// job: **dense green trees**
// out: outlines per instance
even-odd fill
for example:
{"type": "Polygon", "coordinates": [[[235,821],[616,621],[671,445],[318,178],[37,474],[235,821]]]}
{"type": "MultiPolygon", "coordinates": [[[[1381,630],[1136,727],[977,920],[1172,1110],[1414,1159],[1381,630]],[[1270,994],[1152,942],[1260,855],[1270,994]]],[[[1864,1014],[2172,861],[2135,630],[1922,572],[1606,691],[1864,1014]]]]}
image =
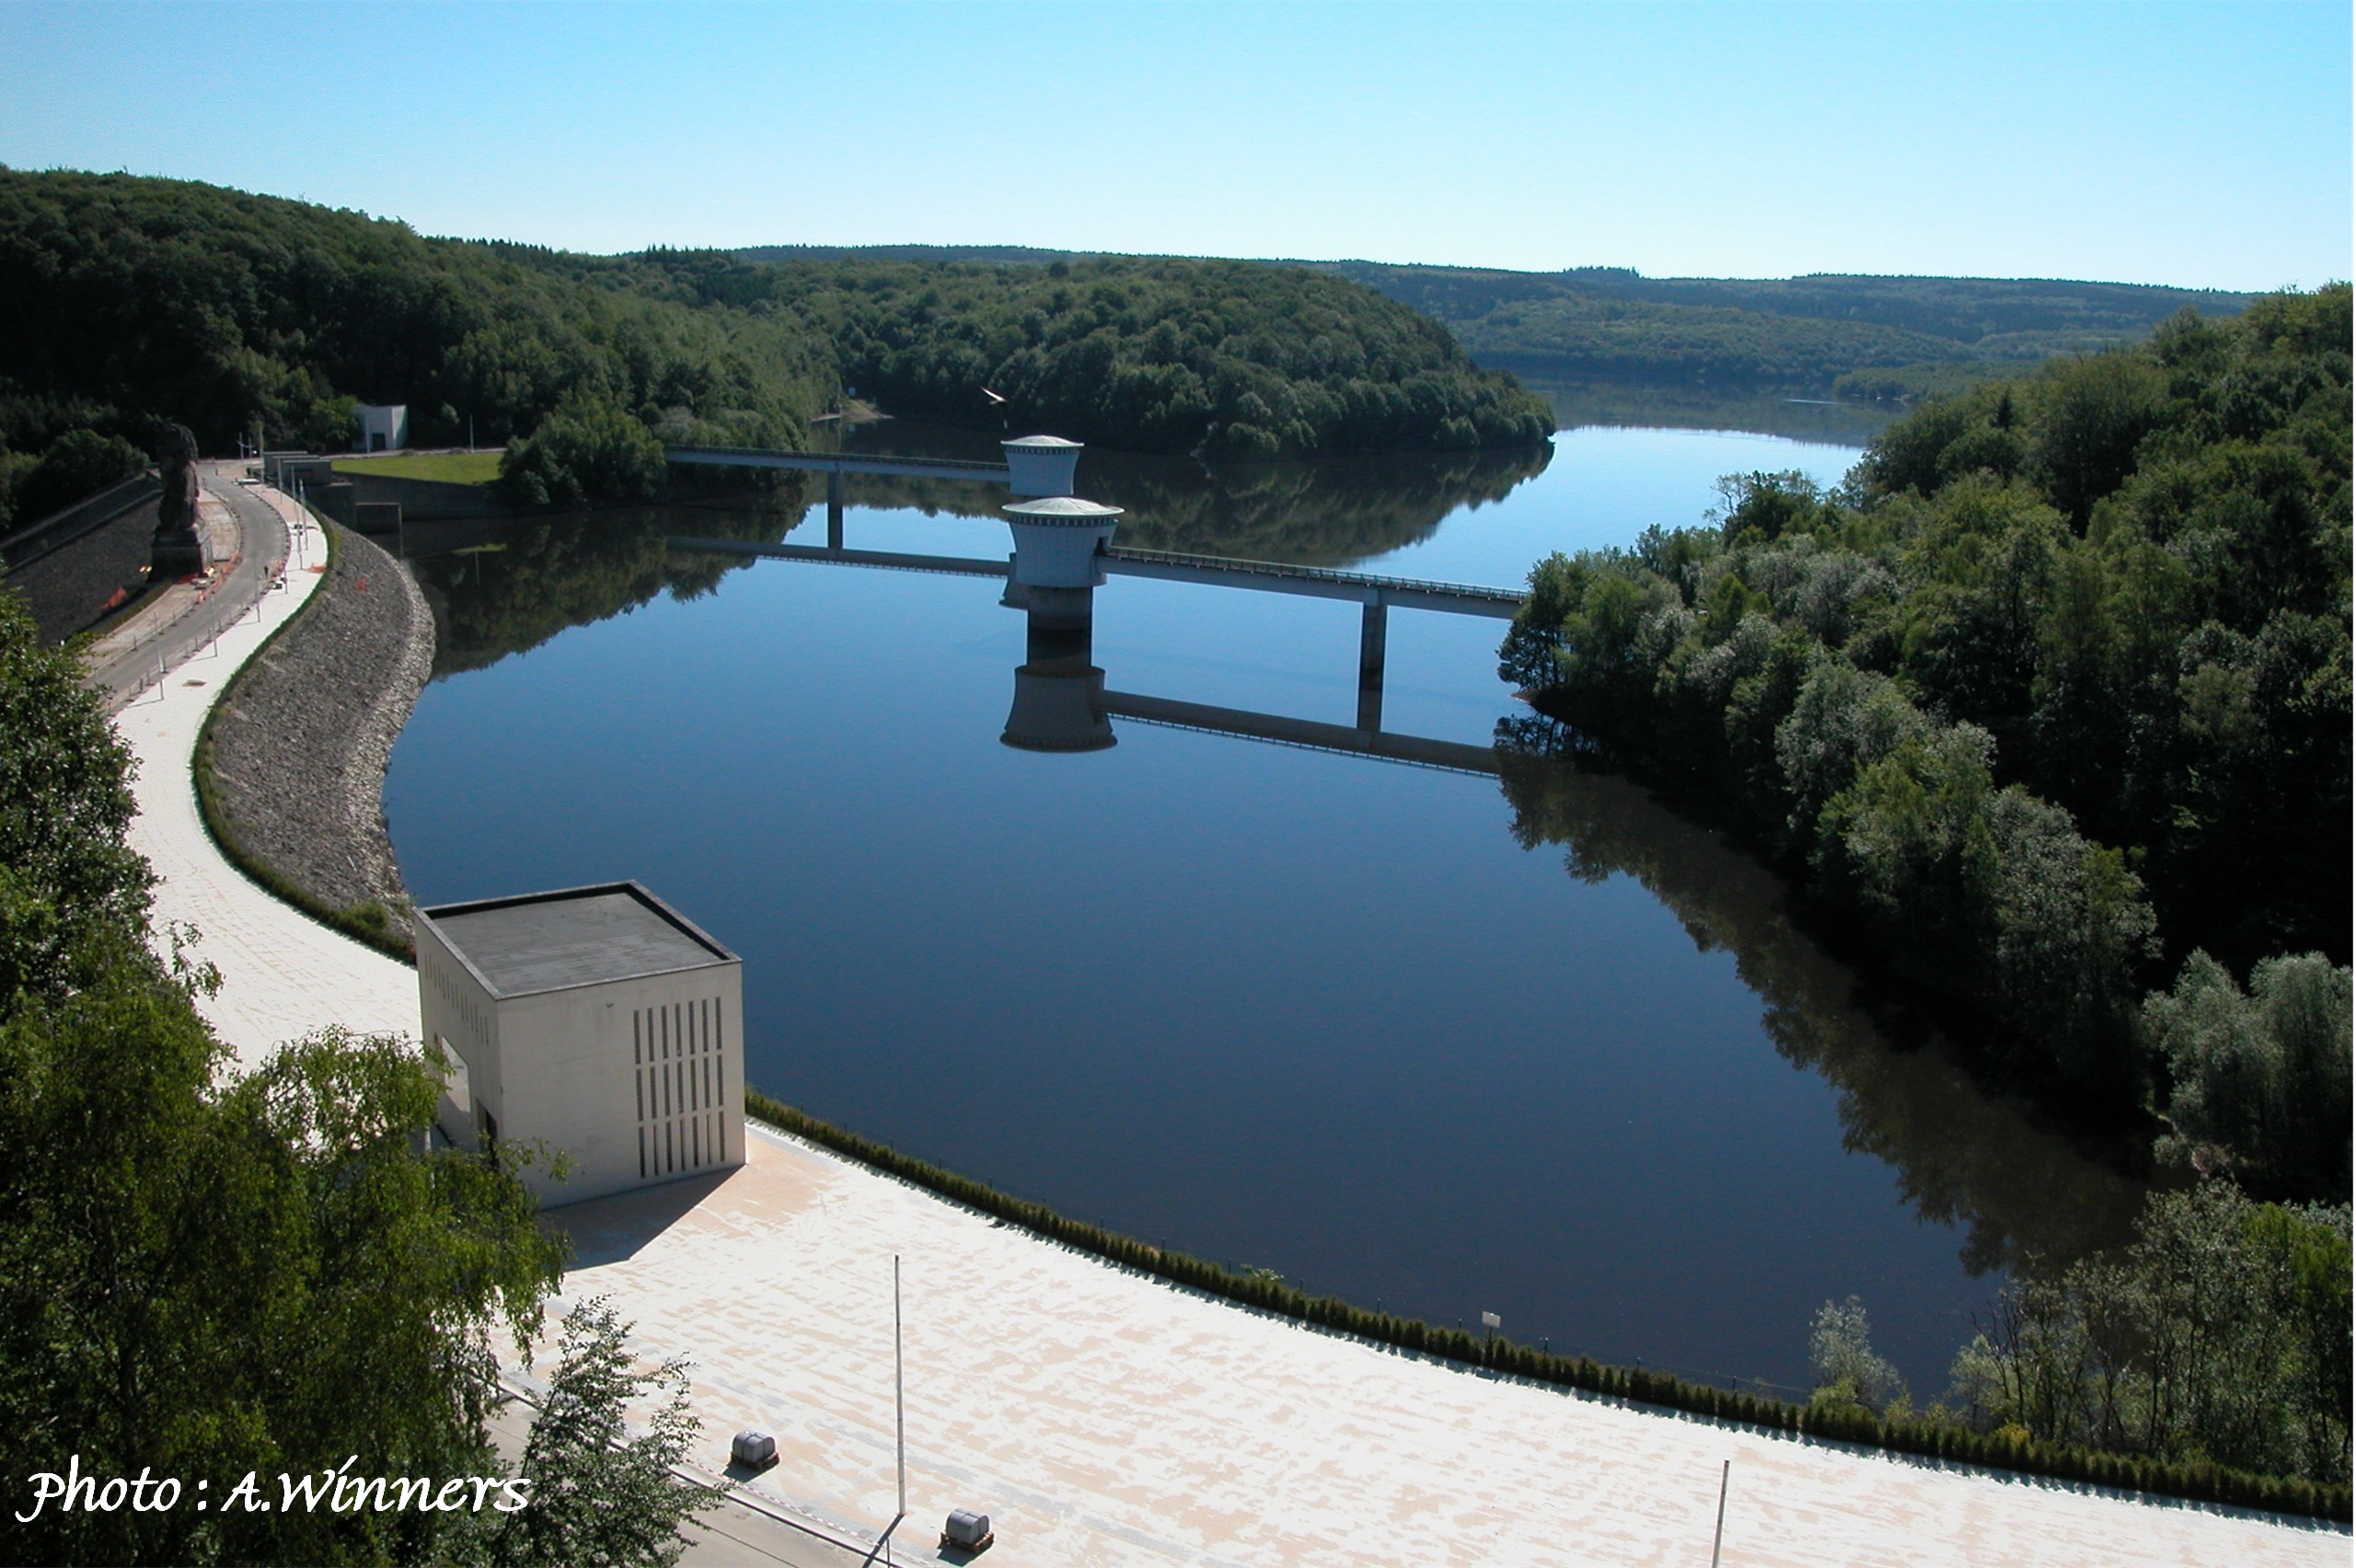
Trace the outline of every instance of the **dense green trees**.
{"type": "Polygon", "coordinates": [[[2151,1193],[2126,1245],[2082,1258],[2058,1271],[2030,1270],[2008,1281],[1978,1332],[1956,1355],[1949,1392],[1918,1412],[1894,1369],[1872,1349],[1864,1304],[1826,1302],[1814,1321],[1808,1343],[1816,1387],[1811,1407],[1969,1430],[2013,1440],[2342,1484],[2350,1476],[2350,1207],[2256,1204],[2228,1181],[2208,1181],[2192,1189],[2151,1193]]]}
{"type": "Polygon", "coordinates": [[[2348,1206],[2290,1208],[2253,1202],[2226,1181],[2151,1197],[2132,1243],[2115,1255],[2083,1260],[2058,1278],[2026,1277],[2008,1286],[1985,1329],[1959,1354],[1955,1369],[1959,1413],[1981,1427],[2013,1426],[2034,1439],[2176,1460],[2199,1458],[2250,1471],[2344,1482],[2350,1474],[2350,1249],[2348,1206]]]}
{"type": "MultiPolygon", "coordinates": [[[[1961,390],[2051,355],[2089,352],[2138,340],[2170,314],[2188,307],[2213,316],[2238,313],[2252,296],[2220,292],[2064,281],[1814,274],[1786,279],[1648,278],[1624,268],[1588,267],[1550,273],[1343,260],[1303,264],[1361,282],[1445,324],[1482,364],[1539,378],[1559,396],[1596,388],[1683,388],[1718,398],[1745,393],[1793,392],[1896,400],[1961,390]]],[[[770,246],[733,252],[745,261],[970,264],[1041,269],[1104,260],[1094,254],[1007,247],[903,246],[838,247],[770,246]]]]}
{"type": "Polygon", "coordinates": [[[1548,274],[1348,262],[1334,270],[1444,321],[1480,362],[1552,382],[1681,385],[1735,392],[1770,388],[1823,396],[1840,386],[1853,396],[1903,396],[1937,388],[1943,375],[1985,378],[1993,361],[2019,366],[2046,357],[2127,343],[2180,308],[2223,316],[2242,309],[2249,296],[2129,285],[2038,281],[1812,275],[1784,280],[1654,279],[1623,269],[1588,268],[1548,274]]]}
{"type": "Polygon", "coordinates": [[[271,445],[341,451],[356,435],[351,409],[358,400],[408,403],[413,439],[422,444],[526,436],[568,397],[618,406],[668,437],[729,444],[796,444],[834,381],[826,351],[799,322],[722,306],[704,308],[576,282],[516,248],[422,238],[399,223],[186,182],[74,173],[0,170],[0,292],[12,305],[0,322],[0,445],[20,455],[49,452],[78,429],[141,444],[157,421],[190,424],[207,452],[225,452],[261,427],[271,445]]]}
{"type": "MultiPolygon", "coordinates": [[[[2138,1040],[2139,993],[2199,948],[2240,974],[2271,954],[2317,950],[2340,964],[2349,955],[2349,290],[2264,299],[2235,321],[2174,318],[2145,347],[2069,361],[1918,410],[1879,438],[1837,496],[1795,476],[1755,475],[1729,482],[1716,528],[1648,532],[1634,549],[1549,559],[1502,651],[1503,669],[1575,736],[1715,799],[1909,971],[1992,1013],[2016,1055],[2115,1101],[2169,1104],[2172,1050],[2138,1040]]],[[[2344,1194],[2347,1163],[2289,1171],[2269,1134],[2239,1153],[2291,1193],[2344,1194]]]]}
{"type": "Polygon", "coordinates": [[[512,485],[518,497],[630,499],[641,492],[645,449],[605,417],[618,411],[661,443],[791,447],[846,382],[903,413],[994,426],[1006,416],[1104,445],[1250,459],[1346,450],[1526,446],[1552,430],[1543,401],[1472,363],[1441,326],[1348,280],[1291,267],[1237,262],[1110,260],[1038,268],[887,261],[766,263],[700,252],[597,259],[516,245],[424,239],[396,222],[186,182],[0,168],[0,524],[62,502],[108,458],[119,467],[161,421],[188,423],[210,453],[262,432],[271,444],[331,451],[350,445],[357,401],[406,402],[418,444],[528,441],[562,405],[574,410],[560,439],[579,459],[587,420],[604,455],[583,464],[539,448],[524,454],[512,485]]]}
{"type": "Polygon", "coordinates": [[[1518,447],[1540,444],[1553,427],[1544,404],[1504,375],[1478,370],[1440,324],[1340,277],[1294,267],[1255,262],[1107,258],[1034,267],[871,259],[764,264],[718,253],[657,251],[605,264],[574,259],[577,273],[664,297],[794,313],[832,346],[843,382],[900,414],[996,429],[1005,421],[1123,449],[1248,460],[1347,451],[1518,447]]]}
{"type": "Polygon", "coordinates": [[[511,440],[501,463],[500,488],[518,508],[541,508],[552,503],[579,503],[589,500],[640,501],[653,498],[662,486],[666,467],[661,441],[614,400],[572,393],[528,436],[511,440]]]}
{"type": "Polygon", "coordinates": [[[136,806],[127,783],[130,757],[96,702],[81,690],[78,663],[57,649],[42,647],[23,600],[0,582],[0,999],[21,995],[55,1001],[92,983],[113,960],[109,937],[144,927],[154,874],[122,839],[136,806]]]}
{"type": "Polygon", "coordinates": [[[0,534],[18,524],[30,523],[142,470],[147,464],[146,455],[124,437],[83,426],[74,426],[48,440],[37,440],[40,450],[7,450],[6,427],[0,424],[0,534]]]}
{"type": "Polygon", "coordinates": [[[8,1557],[26,1562],[512,1562],[661,1561],[675,1521],[702,1497],[665,1470],[687,1429],[677,1410],[618,1455],[606,1447],[639,1383],[614,1376],[611,1316],[586,1322],[559,1382],[563,1418],[535,1433],[525,1480],[560,1482],[522,1515],[401,1506],[337,1501],[333,1477],[449,1480],[504,1475],[484,1425],[496,1389],[492,1335],[536,1331],[566,1251],[516,1173],[513,1147],[497,1163],[423,1142],[440,1081],[410,1043],[326,1031],[240,1071],[194,1006],[216,977],[185,948],[195,932],[167,932],[168,962],[151,951],[145,904],[153,875],[126,844],[128,758],[65,651],[40,646],[17,598],[0,586],[0,1472],[13,1478],[8,1557]],[[169,1504],[67,1507],[40,1477],[177,1482],[169,1504]],[[315,1505],[288,1505],[283,1476],[320,1487],[315,1505]],[[248,1473],[250,1506],[229,1504],[248,1473]]]}
{"type": "Polygon", "coordinates": [[[2148,996],[2141,1011],[2144,1037],[2167,1067],[2169,1122],[2189,1161],[2212,1169],[2238,1167],[2246,1179],[2274,1190],[2346,1192],[2350,1180],[2351,972],[2316,953],[2264,959],[2253,967],[2246,995],[2217,961],[2196,950],[2171,989],[2148,996]]]}

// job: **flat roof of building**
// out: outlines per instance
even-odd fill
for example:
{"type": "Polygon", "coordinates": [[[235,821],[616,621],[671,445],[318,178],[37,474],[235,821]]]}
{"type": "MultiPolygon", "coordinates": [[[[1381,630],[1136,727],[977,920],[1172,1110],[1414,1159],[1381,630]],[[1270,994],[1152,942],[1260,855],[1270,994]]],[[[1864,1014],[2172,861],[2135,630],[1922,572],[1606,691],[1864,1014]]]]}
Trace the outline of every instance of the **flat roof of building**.
{"type": "Polygon", "coordinates": [[[634,881],[438,906],[420,912],[496,997],[512,997],[736,963],[733,955],[634,881]]]}

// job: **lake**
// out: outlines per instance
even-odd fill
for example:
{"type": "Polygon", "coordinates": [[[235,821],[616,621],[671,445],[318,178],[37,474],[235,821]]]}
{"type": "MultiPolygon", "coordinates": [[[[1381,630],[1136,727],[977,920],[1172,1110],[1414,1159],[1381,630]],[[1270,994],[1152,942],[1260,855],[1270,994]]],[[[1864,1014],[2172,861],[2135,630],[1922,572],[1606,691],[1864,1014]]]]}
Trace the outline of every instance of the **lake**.
{"type": "MultiPolygon", "coordinates": [[[[2121,1235],[2141,1191],[1960,1071],[1934,1032],[1893,1039],[1860,1002],[1859,981],[1793,926],[1781,886],[1751,859],[1624,781],[1533,758],[1487,778],[1114,719],[1109,749],[1056,755],[1002,744],[1026,628],[989,580],[675,552],[671,534],[824,542],[824,514],[784,495],[509,525],[487,549],[419,559],[445,637],[436,675],[394,753],[386,806],[409,888],[424,904],[636,877],[744,956],[748,1079],[811,1113],[1110,1228],[1384,1309],[1451,1324],[1498,1312],[1509,1335],[1575,1354],[1804,1393],[1809,1323],[1822,1301],[1858,1295],[1878,1343],[1928,1400],[2006,1271],[2032,1252],[2062,1259],[2121,1235]]],[[[1595,426],[1564,431],[1549,454],[1342,461],[1211,474],[1184,460],[1084,455],[1080,493],[1128,507],[1116,542],[1472,583],[1517,584],[1547,550],[1627,545],[1644,526],[1699,523],[1724,473],[1794,469],[1837,483],[1856,448],[1754,433],[1595,426]]],[[[1350,604],[1117,577],[1096,594],[1091,658],[1117,690],[1348,725],[1355,711],[1358,609],[1350,604]]],[[[1386,729],[1480,745],[1524,710],[1496,674],[1498,621],[1396,609],[1390,615],[1386,729]]],[[[846,533],[852,547],[1004,559],[997,490],[894,479],[852,482],[846,533]]],[[[860,445],[975,456],[995,439],[884,423],[849,433],[860,445]]]]}

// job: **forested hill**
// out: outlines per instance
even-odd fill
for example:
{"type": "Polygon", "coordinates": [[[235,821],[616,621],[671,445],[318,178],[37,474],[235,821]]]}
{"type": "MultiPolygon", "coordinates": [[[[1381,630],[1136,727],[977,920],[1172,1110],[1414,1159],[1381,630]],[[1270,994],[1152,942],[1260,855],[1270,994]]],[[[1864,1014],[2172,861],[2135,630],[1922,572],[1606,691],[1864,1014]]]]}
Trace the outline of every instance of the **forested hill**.
{"type": "Polygon", "coordinates": [[[697,252],[591,259],[521,245],[428,238],[396,222],[187,181],[0,169],[0,527],[72,500],[136,465],[160,422],[190,425],[205,452],[225,452],[260,425],[271,444],[334,451],[350,444],[356,401],[406,403],[415,444],[519,441],[516,488],[530,498],[642,492],[660,477],[662,443],[791,446],[848,383],[894,411],[972,423],[1014,421],[1103,444],[1245,458],[1354,450],[1530,446],[1553,429],[1545,405],[1502,373],[1478,371],[1442,327],[1359,284],[1292,268],[1239,262],[1108,261],[1017,271],[927,260],[768,264],[697,252]]]}
{"type": "Polygon", "coordinates": [[[1130,450],[1250,458],[1419,448],[1465,450],[1533,445],[1553,429],[1545,403],[1502,373],[1480,370],[1438,323],[1364,286],[1328,273],[1262,262],[1138,258],[1055,259],[1038,267],[873,257],[772,263],[722,253],[655,251],[623,259],[551,259],[577,277],[655,298],[792,315],[832,346],[844,383],[894,412],[953,423],[1045,429],[1130,450]]]}
{"type": "Polygon", "coordinates": [[[1877,368],[1979,362],[2033,362],[2058,354],[2119,346],[2144,337],[2161,321],[2188,307],[2206,316],[2234,315],[2246,308],[2251,296],[2219,292],[2065,281],[1813,275],[1783,280],[1647,278],[1625,269],[1592,268],[1548,274],[1346,262],[1334,270],[1444,321],[1480,362],[1551,380],[1641,382],[1827,393],[1842,375],[1877,368]]]}
{"type": "Polygon", "coordinates": [[[792,444],[835,387],[831,356],[803,323],[730,309],[699,309],[575,283],[504,248],[420,237],[406,226],[350,213],[189,182],[65,172],[0,172],[0,528],[11,510],[29,517],[107,479],[106,467],[137,463],[160,421],[186,423],[207,453],[225,453],[260,425],[271,445],[337,451],[352,444],[356,401],[407,403],[414,444],[494,443],[527,433],[566,398],[667,421],[674,438],[742,444],[792,444]]]}
{"type": "MultiPolygon", "coordinates": [[[[1444,323],[1479,363],[1553,383],[1639,385],[1724,390],[1881,396],[1951,387],[2062,353],[2096,351],[2136,341],[2181,308],[2214,317],[2244,311],[2253,296],[2213,291],[2072,281],[1813,275],[1786,279],[1647,278],[1627,268],[1585,268],[1548,272],[1347,261],[1287,263],[1336,272],[1444,323]]],[[[1080,253],[1021,248],[902,245],[857,248],[778,246],[741,249],[740,258],[770,261],[963,262],[1041,268],[1100,259],[1080,253]]]]}

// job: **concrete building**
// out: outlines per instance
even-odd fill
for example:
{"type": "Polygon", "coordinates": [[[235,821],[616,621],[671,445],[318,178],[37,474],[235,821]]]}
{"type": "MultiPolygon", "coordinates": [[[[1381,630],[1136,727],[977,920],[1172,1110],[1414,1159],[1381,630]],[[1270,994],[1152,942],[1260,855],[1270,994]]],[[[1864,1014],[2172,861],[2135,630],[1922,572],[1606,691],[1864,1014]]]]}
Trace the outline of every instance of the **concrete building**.
{"type": "Polygon", "coordinates": [[[407,409],[405,405],[360,405],[356,409],[360,429],[359,450],[365,452],[398,450],[408,446],[407,409]]]}
{"type": "Polygon", "coordinates": [[[437,1119],[444,1134],[461,1147],[479,1150],[503,1140],[537,1140],[569,1157],[571,1172],[558,1182],[543,1168],[526,1168],[525,1179],[545,1205],[567,1204],[741,1165],[745,1160],[741,961],[633,881],[421,910],[416,940],[422,1030],[451,1059],[437,1119]]]}

